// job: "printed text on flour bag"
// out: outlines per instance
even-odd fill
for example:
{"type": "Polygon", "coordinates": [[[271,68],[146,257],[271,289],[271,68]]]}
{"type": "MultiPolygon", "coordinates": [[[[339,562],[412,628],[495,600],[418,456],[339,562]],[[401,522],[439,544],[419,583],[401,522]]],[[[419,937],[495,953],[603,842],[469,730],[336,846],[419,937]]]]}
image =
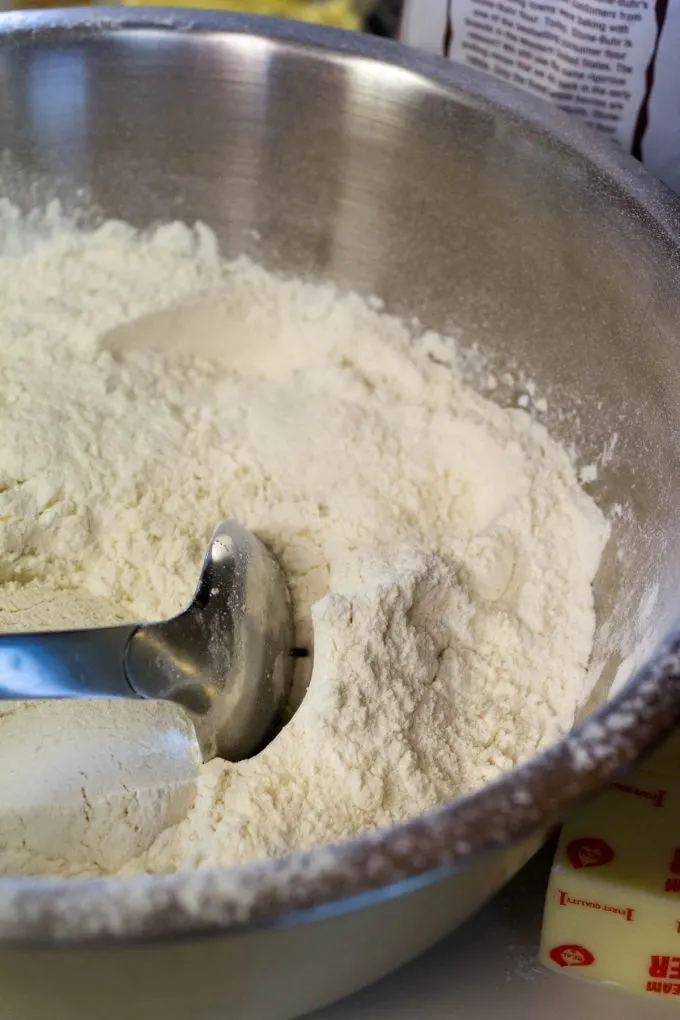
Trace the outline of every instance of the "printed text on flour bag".
{"type": "Polygon", "coordinates": [[[482,70],[552,102],[628,150],[671,187],[680,191],[680,0],[405,0],[400,36],[403,42],[482,70]]]}

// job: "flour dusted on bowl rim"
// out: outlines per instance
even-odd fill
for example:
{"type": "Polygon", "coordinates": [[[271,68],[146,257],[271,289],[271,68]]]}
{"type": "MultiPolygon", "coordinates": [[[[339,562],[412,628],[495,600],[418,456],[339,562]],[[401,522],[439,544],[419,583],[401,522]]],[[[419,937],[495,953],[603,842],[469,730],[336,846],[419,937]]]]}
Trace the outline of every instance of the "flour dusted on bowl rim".
{"type": "Polygon", "coordinates": [[[153,704],[61,705],[59,726],[52,704],[0,706],[0,747],[5,726],[21,727],[13,772],[38,778],[58,760],[64,773],[79,772],[83,794],[77,802],[57,790],[22,830],[18,791],[0,791],[0,846],[6,872],[100,874],[238,863],[334,841],[398,821],[484,784],[557,739],[573,722],[595,631],[591,585],[609,530],[603,516],[580,486],[570,457],[522,409],[502,409],[475,393],[452,370],[429,357],[433,337],[421,345],[404,324],[354,295],[339,295],[333,287],[277,278],[249,261],[223,262],[210,230],[170,223],[142,235],[120,222],[78,233],[54,213],[27,221],[0,204],[0,383],[0,629],[11,630],[160,618],[178,611],[191,594],[206,542],[217,520],[232,515],[267,542],[286,571],[295,605],[298,644],[310,648],[313,670],[298,678],[293,718],[270,745],[250,762],[196,764],[195,746],[179,709],[153,704]],[[238,361],[199,358],[183,350],[113,354],[105,345],[106,332],[122,322],[206,292],[218,294],[230,346],[240,348],[238,361]],[[158,770],[137,787],[120,779],[131,763],[115,729],[136,709],[158,770]],[[102,771],[77,741],[78,724],[97,734],[111,768],[102,771]],[[63,812],[72,812],[79,835],[76,850],[64,841],[63,812]],[[170,745],[176,770],[169,778],[161,763],[170,745]]]}

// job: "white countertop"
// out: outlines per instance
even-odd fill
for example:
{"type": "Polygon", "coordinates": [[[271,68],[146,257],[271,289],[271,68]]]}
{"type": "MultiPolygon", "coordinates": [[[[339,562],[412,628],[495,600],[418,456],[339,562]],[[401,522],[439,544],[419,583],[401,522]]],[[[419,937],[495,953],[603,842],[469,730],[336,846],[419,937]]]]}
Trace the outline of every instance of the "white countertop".
{"type": "Polygon", "coordinates": [[[678,1010],[610,989],[559,976],[540,967],[535,960],[539,938],[544,894],[553,848],[545,848],[498,897],[478,915],[420,959],[373,986],[337,1004],[309,1015],[307,1020],[479,1020],[653,1020],[667,1018],[678,1010]]]}

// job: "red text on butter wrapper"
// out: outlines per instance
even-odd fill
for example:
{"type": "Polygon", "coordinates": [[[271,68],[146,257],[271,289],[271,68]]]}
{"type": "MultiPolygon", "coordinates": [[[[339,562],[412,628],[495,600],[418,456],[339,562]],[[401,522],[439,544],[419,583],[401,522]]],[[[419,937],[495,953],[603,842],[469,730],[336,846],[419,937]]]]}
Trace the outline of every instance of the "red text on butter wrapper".
{"type": "Polygon", "coordinates": [[[654,802],[655,807],[662,808],[664,805],[667,794],[667,791],[663,789],[654,790],[650,791],[645,789],[627,784],[617,783],[613,783],[610,788],[627,794],[654,802]]]}
{"type": "Polygon", "coordinates": [[[630,922],[634,920],[635,908],[625,907],[620,907],[601,903],[597,901],[582,899],[570,896],[566,891],[559,890],[559,906],[574,906],[588,908],[618,915],[630,922]]]}
{"type": "Polygon", "coordinates": [[[680,956],[660,955],[651,955],[650,957],[648,973],[650,977],[657,978],[663,978],[680,979],[680,956]]]}

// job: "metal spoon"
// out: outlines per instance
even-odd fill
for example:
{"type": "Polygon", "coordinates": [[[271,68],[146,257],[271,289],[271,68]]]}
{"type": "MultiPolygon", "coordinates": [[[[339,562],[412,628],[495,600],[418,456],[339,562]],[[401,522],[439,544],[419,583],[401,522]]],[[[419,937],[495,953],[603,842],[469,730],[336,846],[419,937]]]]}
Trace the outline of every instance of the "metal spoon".
{"type": "Polygon", "coordinates": [[[233,520],[220,523],[211,540],[193,600],[180,615],[163,622],[74,631],[0,635],[0,699],[111,697],[168,699],[181,705],[192,719],[205,761],[218,755],[234,762],[252,755],[262,747],[280,723],[289,692],[293,659],[293,625],[289,593],[281,570],[261,542],[233,520]]]}

